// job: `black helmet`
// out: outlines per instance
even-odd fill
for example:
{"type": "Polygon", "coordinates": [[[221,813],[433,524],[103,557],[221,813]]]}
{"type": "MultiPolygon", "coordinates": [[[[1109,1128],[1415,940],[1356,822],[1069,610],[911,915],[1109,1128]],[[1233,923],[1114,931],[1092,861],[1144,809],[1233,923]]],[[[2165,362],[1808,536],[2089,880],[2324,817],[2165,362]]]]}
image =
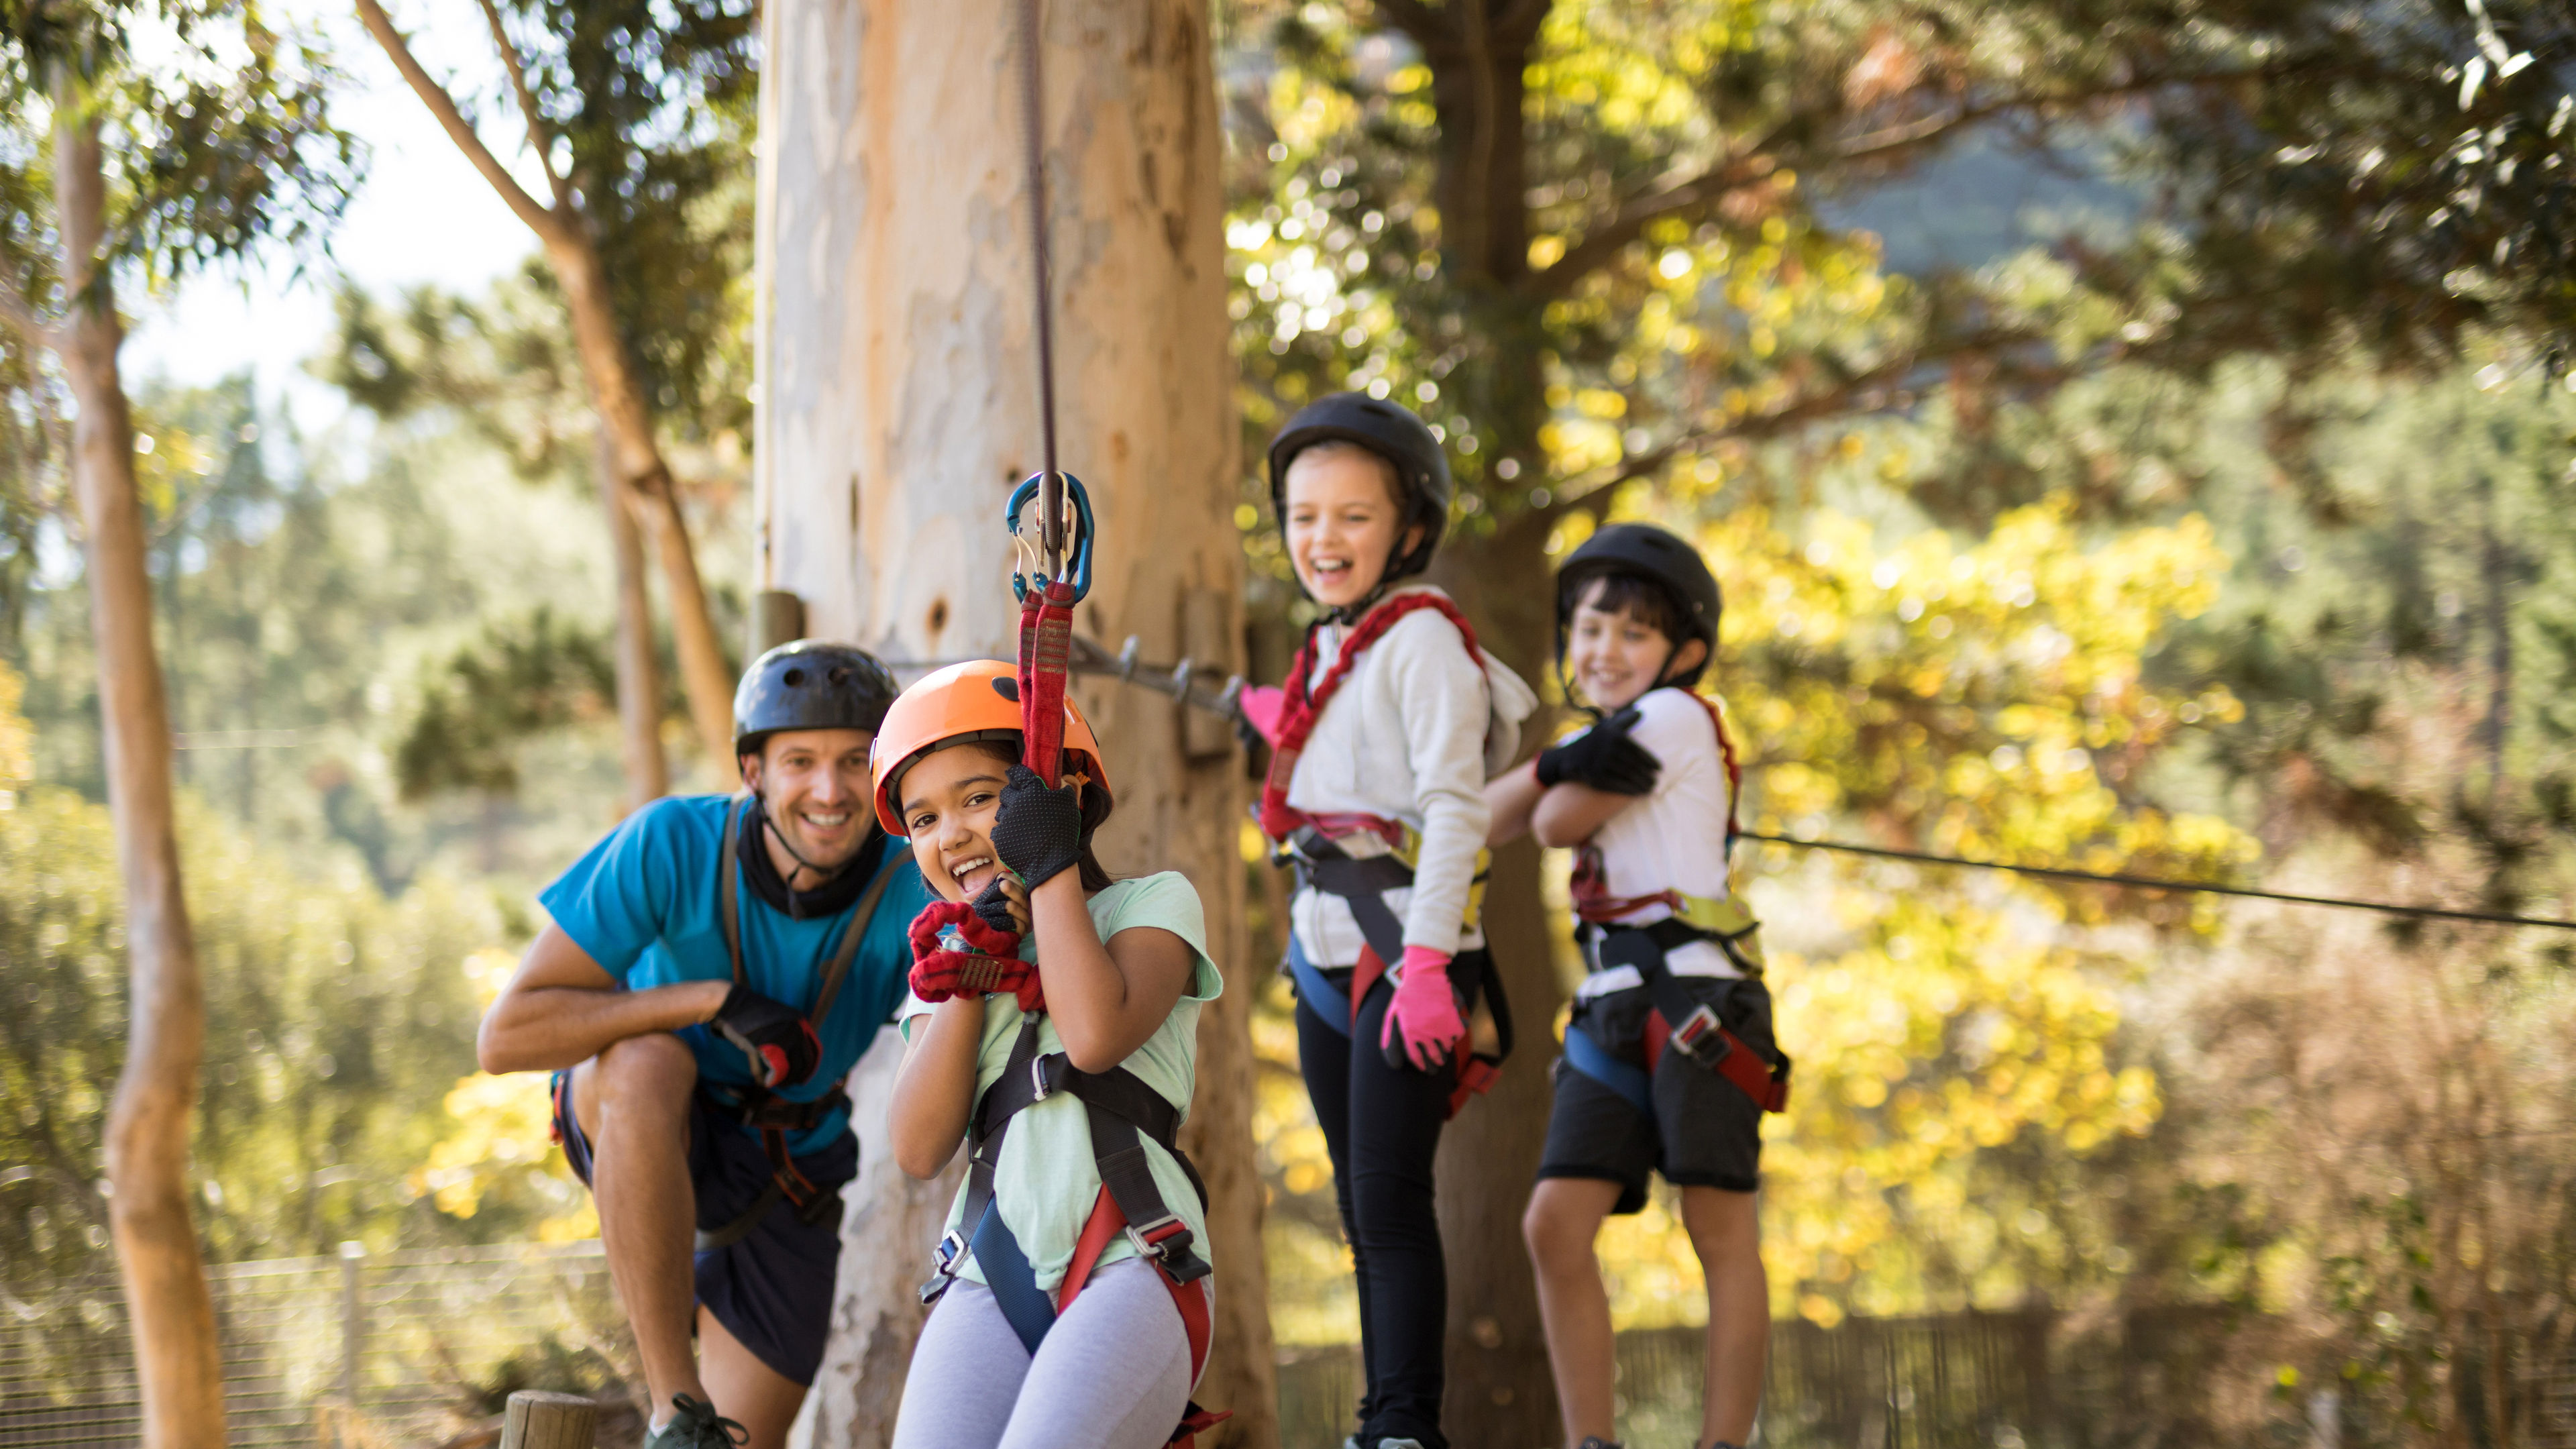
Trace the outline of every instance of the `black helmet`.
{"type": "Polygon", "coordinates": [[[1295,455],[1310,445],[1330,440],[1353,441],[1390,461],[1399,476],[1405,512],[1398,531],[1420,524],[1425,532],[1417,546],[1390,560],[1380,586],[1427,568],[1445,527],[1454,486],[1441,443],[1417,414],[1403,407],[1359,392],[1340,392],[1317,399],[1295,414],[1275,437],[1268,451],[1268,474],[1274,517],[1284,526],[1285,479],[1295,455]]]}
{"type": "Polygon", "coordinates": [[[759,657],[742,676],[733,703],[736,755],[757,752],[769,734],[789,730],[838,728],[877,731],[899,690],[892,674],[881,661],[854,646],[815,640],[801,640],[774,647],[759,657]]]}
{"type": "MultiPolygon", "coordinates": [[[[1719,585],[1698,552],[1673,533],[1649,524],[1619,523],[1599,528],[1559,567],[1557,612],[1558,654],[1563,655],[1566,626],[1582,590],[1592,579],[1614,572],[1640,576],[1664,588],[1681,611],[1685,636],[1674,641],[1676,651],[1691,638],[1701,640],[1713,658],[1722,606],[1719,585]]],[[[1667,682],[1688,686],[1696,681],[1709,662],[1705,656],[1699,668],[1667,682]]]]}

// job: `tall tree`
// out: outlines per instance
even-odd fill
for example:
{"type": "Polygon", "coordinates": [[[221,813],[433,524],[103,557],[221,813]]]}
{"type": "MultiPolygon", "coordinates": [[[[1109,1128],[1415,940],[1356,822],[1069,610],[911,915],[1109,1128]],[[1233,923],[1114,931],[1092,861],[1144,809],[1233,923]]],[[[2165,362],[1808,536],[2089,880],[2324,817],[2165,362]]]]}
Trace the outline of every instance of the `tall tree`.
{"type": "MultiPolygon", "coordinates": [[[[1546,547],[1571,518],[1601,515],[1626,483],[1671,477],[1681,493],[1745,471],[1752,444],[1945,394],[1969,439],[1992,404],[2124,359],[2195,371],[2237,351],[2283,351],[2311,361],[2358,340],[2390,359],[2440,358],[2478,324],[2524,320],[2563,333],[2565,169],[2548,154],[2569,123],[2565,66],[2576,36],[2552,6],[2412,4],[2367,12],[2304,0],[2182,20],[2162,5],[2027,3],[1832,7],[1555,0],[1374,0],[1371,4],[1239,7],[1281,64],[1244,70],[1237,220],[1249,294],[1238,296],[1238,352],[1252,365],[1246,424],[1256,429],[1327,387],[1360,386],[1416,402],[1450,435],[1462,479],[1459,536],[1443,570],[1498,655],[1543,673],[1549,638],[1546,547]],[[1987,272],[1880,278],[1880,243],[1851,224],[1871,197],[1973,147],[2028,150],[2137,183],[2149,215],[2107,247],[2077,235],[1987,272]]],[[[1466,1443],[1544,1439],[1554,1416],[1513,1212],[1542,1144],[1545,1084],[1525,1069],[1452,1127],[1441,1171],[1450,1251],[1486,1270],[1452,1279],[1450,1433],[1466,1443]]],[[[1541,939],[1534,851],[1502,854],[1487,899],[1498,939],[1541,939]]],[[[1544,958],[1526,951],[1501,963],[1525,1019],[1545,1020],[1560,991],[1544,958]]],[[[2039,495],[1980,484],[1924,504],[1977,525],[2039,495]]]]}
{"type": "MultiPolygon", "coordinates": [[[[997,0],[937,11],[848,0],[786,0],[765,8],[757,446],[763,586],[802,594],[817,632],[860,640],[899,660],[1010,653],[1015,625],[1001,508],[1012,483],[1042,467],[1028,217],[1012,7],[997,0]]],[[[1186,0],[1070,0],[1045,6],[1045,160],[1056,263],[1055,308],[1061,465],[1088,482],[1101,525],[1094,590],[1076,626],[1113,643],[1135,635],[1150,658],[1190,655],[1221,672],[1239,660],[1240,551],[1231,523],[1236,473],[1225,331],[1218,132],[1206,8],[1186,0]]],[[[1118,805],[1103,852],[1121,871],[1182,870],[1199,890],[1228,990],[1201,1018],[1198,1090],[1185,1141],[1209,1182],[1219,1324],[1202,1398],[1239,1416],[1214,1437],[1226,1445],[1276,1443],[1247,1029],[1252,995],[1267,973],[1243,953],[1240,757],[1213,718],[1186,722],[1171,701],[1113,685],[1082,692],[1106,745],[1118,805]]],[[[818,1386],[818,1443],[884,1444],[921,1312],[909,1293],[948,1197],[876,1165],[864,1167],[852,1220],[876,1266],[844,1285],[835,1352],[818,1386]]],[[[862,1137],[875,1133],[891,1072],[856,1077],[862,1137]]]]}
{"type": "Polygon", "coordinates": [[[738,169],[745,142],[741,122],[756,82],[751,67],[754,7],[718,0],[671,8],[626,0],[533,0],[513,8],[523,25],[559,43],[531,57],[512,36],[499,0],[484,0],[483,12],[548,192],[544,202],[527,193],[491,151],[449,88],[426,72],[378,0],[356,0],[359,15],[424,105],[540,244],[564,298],[607,459],[652,536],[665,579],[682,680],[706,760],[718,782],[730,781],[732,672],[716,628],[657,420],[708,384],[707,356],[721,345],[726,287],[725,237],[699,234],[709,200],[738,169]]]}
{"type": "Polygon", "coordinates": [[[131,1315],[148,1447],[223,1443],[224,1414],[214,1318],[187,1194],[189,1131],[204,1050],[205,1000],[180,872],[168,709],[156,650],[144,518],[134,467],[136,444],[118,360],[124,330],[114,302],[118,279],[167,280],[201,264],[238,259],[270,237],[311,243],[343,204],[353,148],[327,122],[321,58],[264,27],[246,6],[207,4],[8,7],[0,31],[0,92],[7,100],[9,194],[34,204],[0,224],[0,311],[21,345],[50,352],[75,407],[67,467],[83,524],[101,690],[108,788],[125,903],[132,1000],[126,1049],[105,1137],[110,1226],[131,1315]]]}

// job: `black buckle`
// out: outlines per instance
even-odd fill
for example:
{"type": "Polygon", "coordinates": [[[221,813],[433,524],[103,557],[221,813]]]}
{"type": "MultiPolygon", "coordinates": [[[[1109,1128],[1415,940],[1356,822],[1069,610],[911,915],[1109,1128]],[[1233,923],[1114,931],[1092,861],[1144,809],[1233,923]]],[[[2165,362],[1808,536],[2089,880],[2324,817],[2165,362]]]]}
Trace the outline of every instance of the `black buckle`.
{"type": "Polygon", "coordinates": [[[1733,1051],[1721,1020],[1709,1004],[1701,1004],[1681,1023],[1673,1027],[1668,1043],[1704,1065],[1716,1066],[1733,1051]]]}

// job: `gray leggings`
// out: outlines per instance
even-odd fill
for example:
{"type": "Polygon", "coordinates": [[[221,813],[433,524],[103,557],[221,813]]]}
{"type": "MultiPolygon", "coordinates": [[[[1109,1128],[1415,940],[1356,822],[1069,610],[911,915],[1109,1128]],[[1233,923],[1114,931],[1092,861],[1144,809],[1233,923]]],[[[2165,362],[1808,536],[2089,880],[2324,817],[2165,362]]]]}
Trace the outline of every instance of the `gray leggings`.
{"type": "Polygon", "coordinates": [[[1192,1383],[1187,1336],[1169,1290],[1151,1262],[1129,1258],[1099,1269],[1044,1340],[1034,1362],[985,1286],[960,1278],[941,1297],[916,1345],[894,1433],[892,1449],[1162,1449],[1186,1407],[1192,1383]]]}

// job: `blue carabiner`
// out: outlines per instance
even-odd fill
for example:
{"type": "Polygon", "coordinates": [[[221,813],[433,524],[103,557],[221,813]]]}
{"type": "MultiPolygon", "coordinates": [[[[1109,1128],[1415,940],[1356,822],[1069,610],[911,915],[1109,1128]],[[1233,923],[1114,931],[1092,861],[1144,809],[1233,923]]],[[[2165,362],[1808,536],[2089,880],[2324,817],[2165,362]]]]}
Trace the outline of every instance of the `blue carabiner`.
{"type": "MultiPolygon", "coordinates": [[[[1094,533],[1094,516],[1085,487],[1076,476],[1064,472],[1063,477],[1079,525],[1068,565],[1074,587],[1074,601],[1085,598],[1091,585],[1094,533]]],[[[1017,539],[1020,512],[1037,494],[1045,475],[1041,472],[1024,479],[1009,497],[1004,520],[1006,534],[1017,539]]],[[[1015,598],[1025,600],[1028,577],[1015,568],[1012,577],[1015,598]]]]}

